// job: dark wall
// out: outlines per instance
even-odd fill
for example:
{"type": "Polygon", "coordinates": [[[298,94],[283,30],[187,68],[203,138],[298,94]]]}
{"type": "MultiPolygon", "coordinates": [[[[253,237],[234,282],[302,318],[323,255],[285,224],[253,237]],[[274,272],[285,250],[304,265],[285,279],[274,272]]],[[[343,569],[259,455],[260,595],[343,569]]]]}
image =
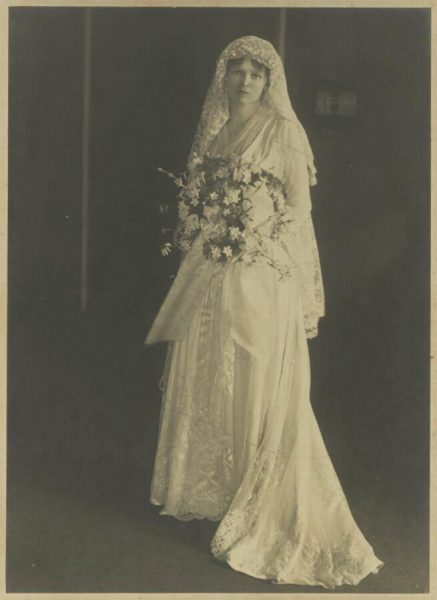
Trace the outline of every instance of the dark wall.
{"type": "Polygon", "coordinates": [[[82,71],[83,19],[82,11],[66,9],[59,10],[39,9],[12,9],[10,13],[9,124],[9,283],[13,301],[19,301],[31,297],[33,303],[43,302],[48,296],[59,291],[67,297],[77,292],[80,275],[79,237],[81,196],[82,71]]]}
{"type": "Polygon", "coordinates": [[[98,304],[113,303],[116,295],[118,304],[137,302],[157,307],[169,282],[168,278],[175,268],[174,260],[162,261],[158,244],[160,240],[157,206],[159,201],[170,201],[174,193],[173,187],[156,168],[161,167],[176,172],[184,169],[205,94],[218,53],[232,39],[251,32],[274,40],[277,14],[272,10],[240,10],[170,9],[120,10],[93,10],[92,89],[91,193],[93,206],[92,219],[92,264],[93,300],[98,304]],[[151,295],[148,289],[152,280],[155,293],[151,295]]]}
{"type": "MultiPolygon", "coordinates": [[[[276,9],[92,9],[90,183],[90,311],[79,316],[83,27],[84,9],[14,8],[10,12],[9,295],[9,357],[10,443],[59,450],[86,460],[104,455],[114,460],[142,460],[144,433],[136,423],[146,409],[151,431],[156,431],[159,408],[156,385],[162,369],[163,346],[144,351],[140,345],[175,273],[177,260],[160,257],[158,202],[173,200],[173,186],[156,170],[159,166],[176,172],[183,169],[217,54],[234,38],[252,33],[276,42],[278,14],[276,9]]],[[[372,490],[379,502],[389,498],[424,515],[428,499],[429,215],[429,76],[430,10],[424,9],[291,9],[287,11],[286,70],[293,103],[309,134],[318,166],[319,184],[313,191],[314,217],[326,287],[327,312],[318,338],[310,343],[313,375],[312,399],[330,452],[344,483],[372,490]],[[358,91],[361,109],[349,127],[321,123],[314,114],[314,95],[321,81],[346,83],[358,91]],[[355,451],[353,460],[342,460],[355,451]]]]}
{"type": "MultiPolygon", "coordinates": [[[[131,302],[133,292],[139,301],[145,301],[146,287],[152,273],[172,272],[174,267],[158,265],[159,253],[156,223],[158,201],[167,199],[172,190],[157,171],[158,165],[173,170],[183,169],[208,83],[219,51],[234,38],[249,32],[274,40],[277,17],[275,10],[163,9],[92,9],[90,183],[90,254],[91,272],[90,293],[92,305],[112,303],[112,294],[117,296],[116,303],[131,302]],[[120,288],[126,285],[130,286],[120,297],[120,288]]],[[[78,306],[80,275],[81,156],[83,73],[83,9],[12,9],[10,13],[10,93],[11,272],[12,292],[41,301],[50,295],[59,302],[70,298],[71,307],[78,306]]]]}

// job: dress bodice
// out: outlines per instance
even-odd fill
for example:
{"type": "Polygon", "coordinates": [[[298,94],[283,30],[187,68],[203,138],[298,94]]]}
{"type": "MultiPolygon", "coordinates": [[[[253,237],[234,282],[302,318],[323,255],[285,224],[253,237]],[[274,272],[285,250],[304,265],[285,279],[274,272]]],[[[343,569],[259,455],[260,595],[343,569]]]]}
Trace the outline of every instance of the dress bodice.
{"type": "Polygon", "coordinates": [[[285,185],[288,206],[293,210],[296,219],[308,214],[311,210],[311,202],[309,190],[309,179],[306,156],[294,149],[300,147],[300,132],[298,127],[268,107],[261,106],[259,110],[249,118],[238,134],[234,138],[230,138],[226,123],[212,141],[207,151],[211,156],[236,154],[246,161],[251,162],[271,172],[282,180],[285,185]]]}
{"type": "MultiPolygon", "coordinates": [[[[278,262],[290,259],[297,268],[303,305],[306,331],[309,338],[317,335],[318,318],[324,314],[324,294],[317,247],[311,216],[310,182],[306,157],[301,151],[300,129],[297,124],[284,118],[268,107],[262,106],[245,124],[236,137],[231,140],[225,125],[207,148],[211,156],[236,154],[243,159],[269,171],[284,182],[285,198],[291,221],[288,227],[285,255],[284,245],[270,244],[272,252],[279,252],[278,262]]],[[[204,259],[200,237],[194,244],[184,259],[177,276],[148,336],[147,343],[162,340],[182,339],[215,269],[214,263],[204,259]]],[[[261,194],[252,202],[255,221],[262,221],[272,211],[271,200],[261,194]]],[[[272,277],[273,269],[267,265],[263,279],[272,277]]],[[[258,267],[246,271],[253,276],[258,267]]]]}

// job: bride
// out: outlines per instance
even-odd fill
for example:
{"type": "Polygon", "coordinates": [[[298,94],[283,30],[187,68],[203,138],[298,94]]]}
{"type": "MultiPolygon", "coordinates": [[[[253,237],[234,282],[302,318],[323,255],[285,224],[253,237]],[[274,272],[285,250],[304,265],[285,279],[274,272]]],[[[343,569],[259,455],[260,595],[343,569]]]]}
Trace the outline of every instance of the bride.
{"type": "MultiPolygon", "coordinates": [[[[346,584],[355,585],[370,573],[376,573],[383,566],[355,522],[326,449],[310,401],[310,372],[307,339],[317,335],[319,318],[324,315],[324,295],[317,248],[312,222],[309,186],[316,183],[312,152],[306,135],[290,104],[282,62],[270,42],[250,35],[233,41],[221,54],[206,99],[188,163],[189,171],[200,157],[236,155],[275,174],[284,182],[290,219],[285,247],[269,240],[269,253],[291,266],[291,276],[282,279],[267,261],[259,260],[249,265],[241,261],[218,263],[203,257],[201,233],[186,253],[171,288],[147,336],[146,344],[168,340],[159,436],[151,492],[151,502],[162,507],[161,513],[185,520],[204,518],[218,523],[211,545],[212,554],[238,571],[278,583],[320,585],[329,588],[346,584]]],[[[252,196],[252,218],[259,223],[265,218],[268,203],[260,192],[252,196]]]]}

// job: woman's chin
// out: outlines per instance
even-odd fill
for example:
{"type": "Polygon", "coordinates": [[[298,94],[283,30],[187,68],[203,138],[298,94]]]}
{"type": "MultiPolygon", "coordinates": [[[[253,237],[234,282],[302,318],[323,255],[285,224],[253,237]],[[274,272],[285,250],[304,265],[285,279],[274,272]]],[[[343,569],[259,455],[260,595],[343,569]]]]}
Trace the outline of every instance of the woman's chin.
{"type": "Polygon", "coordinates": [[[248,95],[242,94],[238,94],[240,95],[235,96],[232,101],[233,104],[246,105],[255,104],[259,102],[258,99],[254,99],[252,95],[246,94],[248,95]]]}

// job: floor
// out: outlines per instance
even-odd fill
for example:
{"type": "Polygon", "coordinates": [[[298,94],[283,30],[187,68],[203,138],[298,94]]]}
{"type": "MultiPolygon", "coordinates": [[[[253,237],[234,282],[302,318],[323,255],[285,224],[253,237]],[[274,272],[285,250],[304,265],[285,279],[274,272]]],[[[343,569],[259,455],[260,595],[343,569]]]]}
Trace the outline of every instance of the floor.
{"type": "MultiPolygon", "coordinates": [[[[157,386],[165,350],[160,346],[147,351],[140,345],[146,331],[140,312],[108,318],[104,310],[84,316],[57,306],[40,306],[31,313],[28,306],[18,306],[11,318],[14,334],[9,343],[8,480],[7,514],[7,591],[35,593],[112,592],[140,593],[153,592],[255,592],[259,593],[330,592],[322,588],[272,584],[238,573],[212,557],[208,542],[212,529],[201,522],[183,522],[159,515],[159,509],[148,502],[148,495],[159,414],[160,398],[157,386]]],[[[427,591],[428,581],[426,487],[412,489],[408,473],[394,487],[389,468],[380,470],[383,475],[370,489],[365,462],[347,452],[336,451],[329,443],[335,457],[335,463],[355,517],[385,565],[379,574],[369,576],[352,590],[346,585],[335,592],[380,593],[422,593],[427,591]]],[[[322,431],[330,429],[328,419],[320,418],[322,431]]]]}

